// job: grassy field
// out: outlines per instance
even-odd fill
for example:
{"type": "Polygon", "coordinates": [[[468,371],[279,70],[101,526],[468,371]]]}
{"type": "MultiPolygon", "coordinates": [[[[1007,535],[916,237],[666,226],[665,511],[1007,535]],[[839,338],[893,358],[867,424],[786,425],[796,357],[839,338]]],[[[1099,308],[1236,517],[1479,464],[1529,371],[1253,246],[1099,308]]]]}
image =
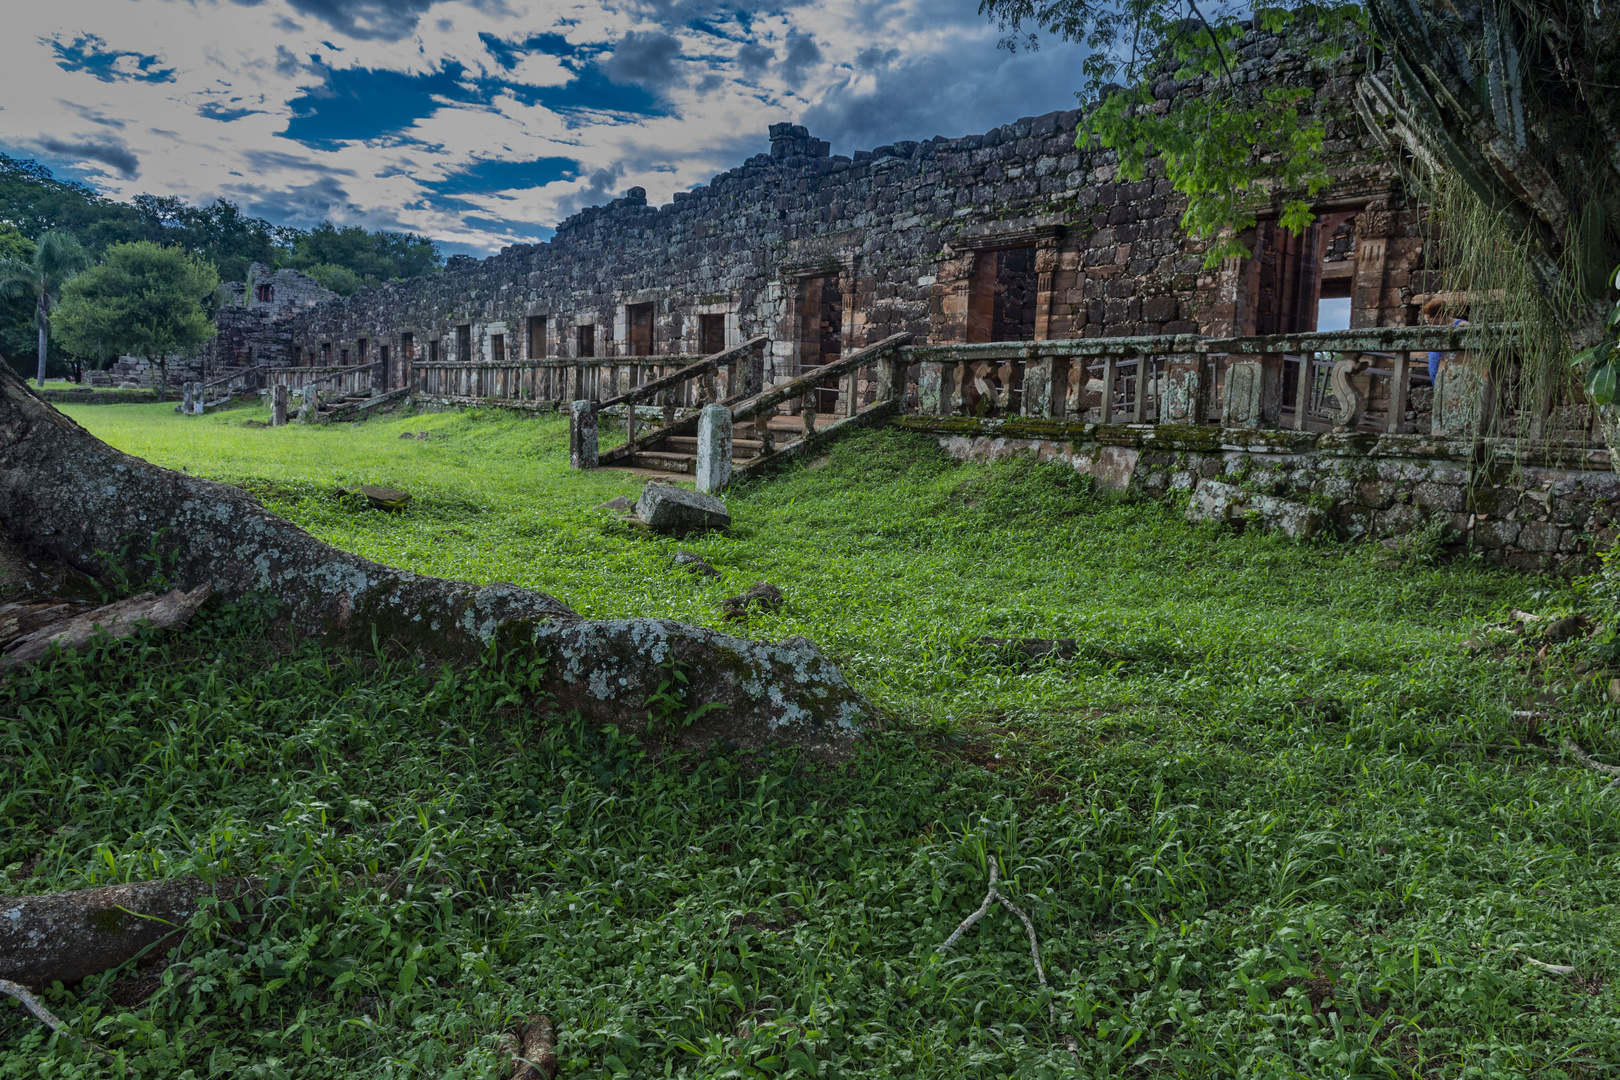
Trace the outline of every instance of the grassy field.
{"type": "MultiPolygon", "coordinates": [[[[1,685],[0,890],[30,892],[184,873],[265,875],[277,893],[260,920],[199,919],[162,978],[109,977],[54,996],[58,1009],[139,1076],[505,1076],[499,1038],[522,1015],[545,1010],[558,1022],[565,1075],[910,1077],[1091,1076],[1598,1076],[1620,1058],[1620,994],[1615,988],[1620,794],[1548,750],[1570,733],[1606,762],[1620,749],[1613,710],[1594,691],[1559,693],[1549,720],[1515,721],[1512,712],[1570,681],[1581,643],[1530,653],[1463,646],[1509,607],[1570,603],[1567,590],[1462,562],[1438,568],[1379,566],[1380,551],[1184,525],[1174,508],[1099,495],[1058,466],[952,464],[924,439],[885,431],[852,436],[817,463],[729,493],[733,532],[679,543],[629,529],[593,505],[640,488],[624,474],[569,472],[563,421],[480,413],[422,415],[329,427],[248,428],[254,410],[187,420],[163,405],[69,408],[111,444],[158,463],[244,485],[277,512],[338,546],[421,572],[540,588],[589,616],[661,615],[725,627],[715,602],[763,579],[780,586],[789,603],[743,628],[752,637],[812,636],[881,710],[884,723],[847,768],[709,754],[678,759],[544,714],[507,670],[436,671],[394,654],[330,655],[265,632],[255,603],[218,607],[194,630],[70,657],[1,685]],[[1039,932],[1050,991],[1037,986],[1023,925],[998,907],[946,954],[934,949],[983,898],[990,857],[1039,932]],[[1076,638],[1076,660],[1015,663],[970,644],[979,635],[1076,638]],[[357,481],[405,487],[417,501],[395,516],[335,501],[332,488],[357,481]],[[666,565],[678,548],[701,553],[724,577],[701,583],[666,565]]],[[[0,1077],[98,1075],[85,1051],[10,1010],[0,1013],[0,1077]]]]}

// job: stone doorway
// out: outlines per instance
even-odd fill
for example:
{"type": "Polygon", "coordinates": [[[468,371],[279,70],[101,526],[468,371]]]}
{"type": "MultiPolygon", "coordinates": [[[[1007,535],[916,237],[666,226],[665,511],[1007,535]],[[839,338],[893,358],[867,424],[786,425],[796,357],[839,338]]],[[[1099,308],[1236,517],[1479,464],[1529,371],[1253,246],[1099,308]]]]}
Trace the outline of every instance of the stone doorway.
{"type": "Polygon", "coordinates": [[[726,338],[724,314],[699,314],[698,319],[699,343],[698,352],[705,356],[724,351],[726,338]]]}
{"type": "Polygon", "coordinates": [[[653,356],[654,336],[653,331],[654,303],[627,305],[626,316],[629,356],[653,356]]]}
{"type": "MultiPolygon", "coordinates": [[[[843,350],[843,295],[838,275],[828,275],[802,279],[800,298],[799,374],[838,360],[843,350]]],[[[814,405],[816,413],[836,413],[839,394],[838,377],[830,377],[814,390],[814,405]]]]}

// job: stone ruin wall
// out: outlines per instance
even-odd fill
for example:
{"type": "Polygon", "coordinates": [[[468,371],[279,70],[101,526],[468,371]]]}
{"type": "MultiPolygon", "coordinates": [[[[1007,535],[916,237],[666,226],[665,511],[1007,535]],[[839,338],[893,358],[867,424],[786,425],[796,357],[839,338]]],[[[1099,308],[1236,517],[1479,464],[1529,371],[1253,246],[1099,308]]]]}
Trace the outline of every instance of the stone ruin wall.
{"type": "MultiPolygon", "coordinates": [[[[1277,326],[1275,289],[1267,292],[1265,250],[1288,241],[1265,212],[1253,238],[1258,257],[1203,270],[1201,243],[1187,239],[1179,225],[1182,202],[1162,177],[1122,183],[1111,153],[1074,148],[1078,109],[1016,121],[980,136],[893,144],[844,159],[797,125],[773,125],[770,150],[659,207],[647,206],[641,190],[568,218],[549,243],[508,247],[489,259],[452,258],[444,273],[395,283],[309,308],[287,319],[295,363],[357,363],[390,350],[390,385],[402,385],[405,349],[415,361],[578,356],[582,326],[591,326],[597,357],[631,355],[630,324],[639,305],[652,305],[652,353],[703,352],[704,316],[723,319],[726,345],[763,333],[772,339],[766,378],[788,379],[832,347],[845,353],[902,330],[932,342],[1113,336],[1191,332],[1218,335],[1315,326],[1277,326]],[[544,327],[544,340],[530,350],[530,326],[544,327]]],[[[1361,56],[1324,70],[1280,49],[1278,39],[1254,33],[1241,46],[1244,77],[1313,87],[1328,128],[1337,181],[1317,202],[1332,239],[1326,248],[1352,277],[1357,327],[1416,322],[1423,246],[1418,221],[1382,152],[1363,137],[1349,104],[1361,56]]],[[[1160,97],[1200,93],[1201,85],[1163,81],[1160,97]]]]}

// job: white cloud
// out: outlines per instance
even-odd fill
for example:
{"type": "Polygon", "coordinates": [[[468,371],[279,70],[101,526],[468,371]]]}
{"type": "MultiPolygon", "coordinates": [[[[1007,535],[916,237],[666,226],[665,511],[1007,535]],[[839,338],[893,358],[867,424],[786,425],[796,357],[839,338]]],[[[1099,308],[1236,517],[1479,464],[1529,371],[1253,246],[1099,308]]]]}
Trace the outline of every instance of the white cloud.
{"type": "Polygon", "coordinates": [[[14,5],[0,51],[0,143],[11,153],[34,154],[122,199],[146,190],[202,203],[222,195],[272,219],[306,224],[328,215],[340,223],[405,228],[484,250],[528,234],[585,203],[638,184],[658,203],[765,148],[769,123],[805,120],[841,154],[891,140],[976,131],[1026,115],[1072,106],[1080,56],[1072,45],[1017,58],[995,49],[996,30],[977,16],[975,0],[828,0],[740,13],[707,0],[587,3],[552,0],[271,0],[249,6],[218,0],[53,0],[52,4],[14,5]],[[488,183],[469,190],[468,168],[491,161],[511,163],[488,183]],[[521,166],[557,157],[578,162],[565,173],[521,166]]]}

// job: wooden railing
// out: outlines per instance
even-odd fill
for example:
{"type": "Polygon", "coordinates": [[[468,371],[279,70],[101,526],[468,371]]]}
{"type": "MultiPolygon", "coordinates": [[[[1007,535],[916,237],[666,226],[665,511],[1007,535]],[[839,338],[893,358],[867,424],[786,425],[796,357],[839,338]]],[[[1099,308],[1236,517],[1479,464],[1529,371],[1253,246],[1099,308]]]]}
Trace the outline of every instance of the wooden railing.
{"type": "MultiPolygon", "coordinates": [[[[672,354],[662,356],[495,361],[411,363],[412,383],[418,394],[448,403],[469,404],[508,403],[557,408],[576,399],[605,405],[616,404],[626,394],[706,360],[696,355],[672,354]]],[[[664,395],[673,408],[694,407],[698,404],[696,387],[678,387],[664,395]]]]}
{"type": "Polygon", "coordinates": [[[296,367],[275,367],[266,369],[265,387],[273,393],[276,386],[286,386],[290,398],[299,397],[305,385],[313,385],[322,396],[331,398],[373,393],[380,366],[376,362],[342,367],[320,366],[296,367]]]}

